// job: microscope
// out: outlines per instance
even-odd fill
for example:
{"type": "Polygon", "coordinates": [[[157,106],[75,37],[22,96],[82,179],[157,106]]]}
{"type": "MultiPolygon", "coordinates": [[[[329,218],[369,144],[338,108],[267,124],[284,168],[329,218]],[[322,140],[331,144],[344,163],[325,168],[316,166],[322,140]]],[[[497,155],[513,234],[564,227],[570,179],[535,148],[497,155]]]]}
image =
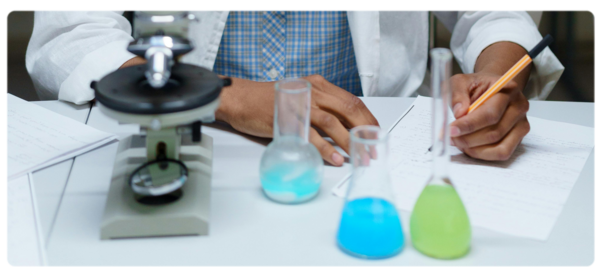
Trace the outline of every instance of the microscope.
{"type": "Polygon", "coordinates": [[[98,107],[102,113],[122,123],[140,124],[140,133],[121,139],[119,143],[101,226],[101,239],[164,236],[195,235],[207,235],[209,227],[210,196],[212,167],[212,138],[201,132],[202,122],[214,122],[214,114],[219,104],[219,96],[222,88],[231,85],[231,78],[222,79],[208,69],[178,62],[181,56],[193,50],[193,43],[187,39],[189,23],[197,20],[194,15],[186,12],[136,12],[133,19],[134,39],[128,46],[127,51],[146,59],[146,64],[119,69],[92,83],[98,107]]]}

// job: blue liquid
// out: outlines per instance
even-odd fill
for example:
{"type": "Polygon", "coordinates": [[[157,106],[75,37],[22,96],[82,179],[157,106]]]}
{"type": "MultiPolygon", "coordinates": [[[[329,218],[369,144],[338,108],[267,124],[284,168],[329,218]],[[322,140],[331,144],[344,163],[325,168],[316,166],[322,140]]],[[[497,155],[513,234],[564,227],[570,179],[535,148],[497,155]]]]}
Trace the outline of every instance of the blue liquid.
{"type": "Polygon", "coordinates": [[[261,172],[261,181],[264,192],[270,198],[276,201],[284,203],[298,203],[306,201],[316,196],[319,190],[321,179],[321,174],[317,168],[311,168],[306,166],[287,162],[289,163],[281,163],[261,172]]]}
{"type": "Polygon", "coordinates": [[[362,198],[347,202],[343,211],[338,234],[338,244],[345,252],[358,257],[373,259],[390,257],[400,252],[404,244],[404,237],[398,213],[394,205],[385,200],[377,198],[362,198]]]}

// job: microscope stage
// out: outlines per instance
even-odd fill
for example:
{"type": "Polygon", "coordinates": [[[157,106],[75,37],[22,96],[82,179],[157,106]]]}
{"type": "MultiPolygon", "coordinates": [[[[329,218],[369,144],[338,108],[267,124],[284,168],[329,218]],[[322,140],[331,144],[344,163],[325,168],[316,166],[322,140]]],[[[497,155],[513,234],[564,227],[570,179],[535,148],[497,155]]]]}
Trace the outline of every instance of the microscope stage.
{"type": "Polygon", "coordinates": [[[106,107],[119,112],[131,114],[148,115],[166,114],[187,111],[202,107],[218,99],[220,93],[223,87],[228,85],[232,81],[228,79],[221,79],[214,73],[203,67],[181,63],[176,63],[172,68],[171,78],[163,88],[154,88],[149,85],[145,75],[147,65],[140,65],[120,69],[107,75],[97,82],[93,82],[91,86],[95,91],[96,100],[106,107]]]}

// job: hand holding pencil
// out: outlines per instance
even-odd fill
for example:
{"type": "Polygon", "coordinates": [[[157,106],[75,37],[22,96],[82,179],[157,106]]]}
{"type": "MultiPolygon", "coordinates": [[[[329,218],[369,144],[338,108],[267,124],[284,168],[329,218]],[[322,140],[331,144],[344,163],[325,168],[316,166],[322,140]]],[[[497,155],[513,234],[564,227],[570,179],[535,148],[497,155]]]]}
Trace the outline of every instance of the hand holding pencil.
{"type": "Polygon", "coordinates": [[[549,35],[528,52],[518,45],[510,42],[500,42],[490,46],[481,53],[477,61],[475,69],[476,73],[456,75],[451,78],[453,93],[453,110],[457,119],[450,125],[450,134],[453,145],[468,155],[477,158],[487,160],[508,160],[522,139],[530,130],[526,116],[529,106],[527,99],[521,92],[527,80],[528,66],[537,55],[553,41],[549,35]],[[519,75],[525,68],[527,71],[523,75],[519,75]]]}

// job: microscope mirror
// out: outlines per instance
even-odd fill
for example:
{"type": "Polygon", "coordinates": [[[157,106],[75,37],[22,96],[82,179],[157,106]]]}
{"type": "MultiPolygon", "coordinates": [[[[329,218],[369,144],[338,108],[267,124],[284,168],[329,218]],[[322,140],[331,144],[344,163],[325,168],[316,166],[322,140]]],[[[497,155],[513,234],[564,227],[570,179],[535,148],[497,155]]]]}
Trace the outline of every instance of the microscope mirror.
{"type": "Polygon", "coordinates": [[[168,194],[181,188],[187,180],[188,176],[188,171],[186,166],[181,161],[170,159],[162,159],[149,162],[139,167],[131,174],[129,182],[134,192],[139,195],[146,196],[160,196],[168,194]]]}

